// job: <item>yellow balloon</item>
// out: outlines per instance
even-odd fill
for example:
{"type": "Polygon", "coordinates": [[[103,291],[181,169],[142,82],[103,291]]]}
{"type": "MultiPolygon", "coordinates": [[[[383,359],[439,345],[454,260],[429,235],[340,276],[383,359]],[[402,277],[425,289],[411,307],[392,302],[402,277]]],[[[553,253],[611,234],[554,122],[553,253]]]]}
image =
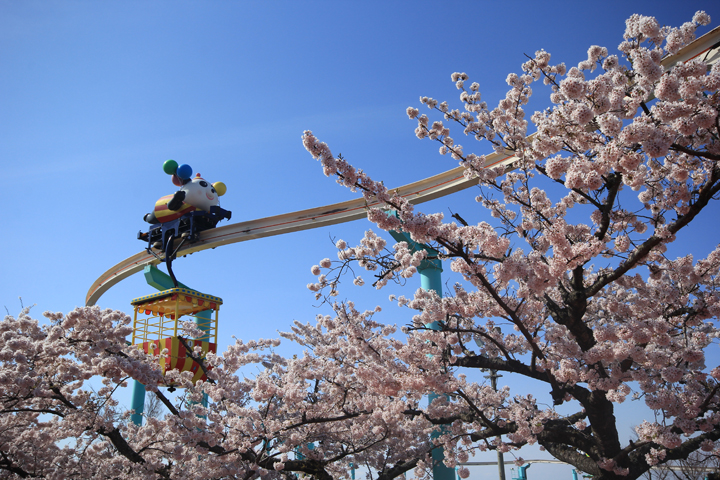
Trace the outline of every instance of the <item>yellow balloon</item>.
{"type": "Polygon", "coordinates": [[[212,184],[218,194],[218,196],[222,196],[226,193],[227,189],[226,185],[222,182],[216,182],[212,184]]]}

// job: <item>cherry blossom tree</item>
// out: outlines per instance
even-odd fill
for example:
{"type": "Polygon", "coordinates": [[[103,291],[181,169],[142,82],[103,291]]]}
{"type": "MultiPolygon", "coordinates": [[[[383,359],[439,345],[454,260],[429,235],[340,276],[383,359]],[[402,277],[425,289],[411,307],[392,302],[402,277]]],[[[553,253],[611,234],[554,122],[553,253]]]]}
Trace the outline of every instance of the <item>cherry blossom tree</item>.
{"type": "Polygon", "coordinates": [[[305,147],[321,161],[325,174],[367,198],[369,219],[381,229],[402,232],[433,250],[418,250],[405,241],[390,247],[382,237],[369,231],[355,248],[338,241],[338,261],[323,260],[311,270],[319,278],[308,287],[332,304],[332,312],[309,323],[296,322],[283,337],[304,347],[304,355],[286,359],[274,352],[280,340],[235,341],[223,354],[197,358],[209,380],[192,385],[190,372],[160,373],[159,357],[126,345],[131,320],[124,313],[87,306],[65,314],[46,312],[44,323],[31,318],[29,309],[0,321],[0,474],[4,478],[289,478],[306,474],[318,479],[349,478],[352,467],[361,467],[377,479],[390,479],[412,470],[417,477],[429,477],[432,451],[442,448],[449,468],[465,462],[475,450],[516,450],[536,442],[556,457],[600,479],[636,479],[651,467],[701,451],[718,455],[720,366],[708,364],[706,353],[718,344],[720,246],[700,259],[689,254],[671,260],[668,249],[682,249],[688,226],[701,220],[720,190],[719,65],[708,68],[699,58],[665,71],[660,60],[694,39],[696,26],[710,22],[703,12],[679,28],[660,28],[652,17],[631,16],[619,56],[591,46],[587,60],[572,68],[550,64],[550,55],[542,50],[522,66],[522,75],[508,75],[509,92],[494,110],[481,101],[477,83],[466,89],[467,75],[451,76],[461,94],[462,111],[424,96],[421,100],[439,117],[435,121],[411,107],[407,114],[418,121],[416,136],[439,142],[441,153],[451,155],[479,185],[478,204],[489,216],[477,224],[416,212],[411,204],[351,165],[306,131],[305,147]],[[413,312],[411,324],[400,329],[379,321],[380,309],[361,311],[352,301],[334,302],[345,272],[362,267],[376,275],[375,288],[411,277],[433,256],[450,265],[458,280],[444,297],[423,289],[396,301],[413,312]],[[117,400],[118,390],[132,378],[139,381],[163,403],[168,413],[135,426],[117,400]],[[519,158],[511,169],[485,168],[484,156],[468,153],[449,136],[451,127],[519,158]],[[548,400],[472,380],[477,369],[489,369],[544,385],[548,400]],[[636,427],[637,439],[623,443],[614,411],[621,401],[642,401],[656,416],[636,427]],[[550,91],[553,107],[525,119],[524,106],[540,79],[550,91]],[[162,385],[182,386],[180,398],[167,398],[162,385]],[[423,399],[432,392],[438,396],[429,406],[423,399]],[[528,138],[530,121],[537,132],[528,138]]]}
{"type": "Polygon", "coordinates": [[[438,441],[445,449],[448,467],[465,460],[472,449],[498,448],[505,451],[536,443],[560,459],[600,479],[638,478],[653,465],[685,457],[697,450],[717,453],[720,434],[720,366],[706,362],[708,348],[717,357],[718,335],[720,246],[699,259],[683,248],[682,238],[693,222],[715,221],[703,213],[717,198],[720,187],[720,64],[709,68],[700,57],[665,69],[661,61],[694,39],[696,27],[710,22],[705,12],[678,28],[661,27],[654,18],[635,15],[630,18],[617,56],[598,46],[589,47],[587,59],[568,69],[564,64],[552,64],[550,54],[541,50],[522,65],[522,74],[508,74],[509,91],[494,109],[481,100],[479,85],[462,72],[451,75],[460,93],[460,109],[424,96],[419,100],[438,117],[434,120],[411,106],[406,113],[417,121],[416,136],[440,143],[440,154],[452,156],[479,185],[478,204],[488,213],[483,221],[471,225],[459,215],[447,222],[442,214],[419,214],[407,200],[340,158],[308,131],[304,135],[305,146],[322,164],[324,173],[350,189],[362,192],[368,203],[368,218],[382,230],[401,232],[434,250],[415,249],[405,241],[391,247],[371,230],[356,248],[338,242],[338,263],[325,260],[312,271],[320,277],[308,287],[327,300],[337,295],[343,273],[362,267],[376,275],[375,288],[416,275],[422,261],[432,257],[447,262],[460,279],[443,298],[433,292],[417,291],[412,298],[399,297],[397,304],[417,311],[408,329],[408,345],[413,342],[432,358],[432,362],[396,355],[413,373],[417,388],[447,395],[415,413],[446,427],[438,441]],[[464,376],[473,369],[488,369],[542,382],[550,393],[547,400],[505,388],[497,392],[464,376]],[[642,401],[655,415],[636,427],[637,441],[623,440],[614,411],[624,401],[642,401]],[[486,168],[486,156],[470,153],[450,135],[453,129],[518,158],[511,167],[486,168]],[[548,87],[552,108],[527,116],[524,108],[538,83],[548,87]],[[684,256],[671,258],[669,249],[684,256]]]}
{"type": "Polygon", "coordinates": [[[402,413],[420,400],[421,393],[402,396],[392,394],[411,387],[393,381],[394,376],[408,377],[403,366],[392,361],[390,344],[401,345],[388,337],[392,329],[372,322],[372,312],[359,313],[346,306],[345,321],[323,317],[315,327],[298,325],[289,336],[309,346],[314,353],[287,360],[273,353],[280,340],[237,341],[221,356],[195,357],[207,372],[209,380],[192,385],[190,372],[160,374],[159,356],[148,355],[125,342],[131,320],[124,313],[92,307],[79,308],[65,315],[46,312],[48,323],[41,324],[24,311],[16,318],[8,316],[0,323],[0,469],[2,478],[172,478],[176,479],[249,478],[293,478],[293,471],[321,479],[350,477],[350,464],[372,468],[379,478],[390,479],[422,462],[432,448],[427,438],[434,425],[423,417],[402,413]],[[117,392],[131,378],[141,381],[165,406],[169,412],[163,417],[146,416],[143,426],[134,425],[115,399],[117,392]],[[171,383],[184,388],[182,398],[170,400],[160,387],[171,383]],[[261,372],[250,379],[237,373],[247,365],[261,366],[261,372]],[[384,354],[376,367],[370,359],[373,347],[384,354]],[[100,377],[103,386],[96,390],[86,383],[100,377]],[[206,408],[202,403],[203,392],[210,398],[206,408]]]}

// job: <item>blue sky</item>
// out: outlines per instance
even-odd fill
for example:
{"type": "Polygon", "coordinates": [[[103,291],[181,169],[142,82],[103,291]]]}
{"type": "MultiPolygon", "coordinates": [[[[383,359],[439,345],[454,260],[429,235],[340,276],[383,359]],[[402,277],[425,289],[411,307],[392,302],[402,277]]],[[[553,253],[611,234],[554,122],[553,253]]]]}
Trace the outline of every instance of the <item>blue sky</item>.
{"type": "MultiPolygon", "coordinates": [[[[353,194],[326,178],[302,146],[300,136],[306,128],[358,166],[389,186],[404,185],[456,166],[450,158],[438,156],[436,145],[416,139],[405,109],[424,95],[458,104],[450,73],[467,72],[491,106],[505,95],[507,73],[518,72],[525,55],[542,48],[571,66],[585,59],[589,45],[604,45],[614,52],[621,39],[625,20],[632,12],[656,16],[662,24],[679,25],[702,8],[720,23],[720,5],[717,1],[493,2],[366,1],[178,2],[0,1],[0,164],[5,181],[1,190],[3,233],[0,243],[0,306],[15,314],[20,310],[19,296],[37,317],[45,310],[66,311],[83,304],[89,286],[106,269],[144,247],[135,237],[156,199],[176,190],[161,169],[166,158],[189,164],[211,182],[222,180],[229,188],[221,203],[238,222],[353,199],[353,194]]],[[[221,349],[233,335],[247,339],[274,336],[294,320],[311,321],[320,312],[305,285],[314,280],[309,268],[323,258],[335,256],[329,237],[342,238],[353,245],[370,225],[365,220],[347,224],[242,243],[180,259],[174,266],[178,279],[199,290],[225,299],[220,325],[221,349]]],[[[389,305],[387,292],[348,285],[340,292],[366,308],[383,305],[383,322],[404,324],[408,314],[389,305]]],[[[152,292],[139,274],[108,291],[98,304],[130,313],[129,300],[152,292]]],[[[464,192],[420,206],[421,211],[456,211],[466,218],[480,219],[481,211],[472,203],[473,192],[464,192]]],[[[715,222],[696,253],[705,253],[718,242],[715,222]]],[[[466,152],[489,153],[489,146],[463,139],[466,152]]],[[[540,89],[530,111],[548,106],[547,93],[540,89]]],[[[528,472],[538,478],[547,466],[538,465],[528,472]]],[[[409,295],[418,285],[412,284],[400,292],[409,295]]]]}

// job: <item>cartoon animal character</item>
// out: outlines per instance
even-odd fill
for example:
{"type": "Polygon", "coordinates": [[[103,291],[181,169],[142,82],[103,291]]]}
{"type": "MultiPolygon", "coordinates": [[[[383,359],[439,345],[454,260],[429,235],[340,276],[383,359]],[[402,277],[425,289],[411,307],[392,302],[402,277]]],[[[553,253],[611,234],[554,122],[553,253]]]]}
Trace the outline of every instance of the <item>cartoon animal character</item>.
{"type": "Polygon", "coordinates": [[[221,219],[231,219],[231,212],[223,209],[219,205],[219,197],[225,194],[226,186],[221,182],[210,184],[198,174],[192,179],[192,169],[188,164],[179,165],[173,160],[167,160],[163,165],[163,170],[172,177],[172,183],[181,188],[175,194],[164,196],[156,202],[154,211],[145,215],[144,220],[151,224],[148,232],[138,232],[138,239],[147,242],[146,250],[165,263],[174,285],[179,286],[172,269],[172,262],[185,242],[193,243],[199,240],[200,232],[215,227],[221,219]],[[153,249],[165,255],[163,260],[153,249]]]}
{"type": "Polygon", "coordinates": [[[226,191],[225,185],[221,182],[210,184],[204,179],[198,173],[195,178],[186,180],[180,189],[172,195],[167,195],[161,198],[156,202],[154,211],[145,215],[144,220],[151,224],[164,223],[177,219],[188,213],[195,211],[200,211],[211,212],[211,207],[215,206],[219,206],[219,197],[223,195],[226,191]]]}
{"type": "Polygon", "coordinates": [[[144,220],[152,225],[148,232],[140,232],[137,238],[148,242],[148,248],[153,248],[165,251],[169,241],[176,237],[181,237],[191,242],[197,241],[200,231],[215,227],[221,219],[231,219],[231,212],[223,209],[219,205],[219,197],[225,194],[227,189],[224,183],[218,182],[211,184],[201,177],[199,173],[192,179],[192,169],[188,164],[179,165],[173,160],[167,160],[163,165],[163,170],[172,177],[172,183],[181,188],[172,195],[164,196],[156,202],[154,211],[144,215],[144,220]]]}

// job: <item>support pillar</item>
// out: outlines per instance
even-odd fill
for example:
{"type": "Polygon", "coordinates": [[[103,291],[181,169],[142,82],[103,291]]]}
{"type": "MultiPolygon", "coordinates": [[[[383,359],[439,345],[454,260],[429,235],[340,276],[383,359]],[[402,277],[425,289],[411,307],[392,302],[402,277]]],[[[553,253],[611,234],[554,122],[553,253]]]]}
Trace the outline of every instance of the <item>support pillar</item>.
{"type": "MultiPolygon", "coordinates": [[[[433,290],[442,298],[442,265],[440,260],[436,258],[434,259],[424,259],[418,268],[421,280],[421,289],[428,291],[433,290]]],[[[433,480],[456,480],[455,470],[444,465],[444,452],[442,448],[437,448],[432,451],[433,465],[433,480]]],[[[412,240],[408,234],[404,232],[389,231],[390,233],[397,242],[407,242],[410,248],[414,251],[423,250],[427,251],[429,255],[437,256],[439,252],[425,245],[420,244],[412,240]]],[[[441,396],[432,392],[428,397],[428,405],[441,396]]],[[[440,330],[439,325],[435,322],[426,325],[426,327],[435,330],[440,330]]],[[[430,438],[438,438],[441,433],[434,432],[430,438]]]]}
{"type": "Polygon", "coordinates": [[[141,426],[142,422],[142,415],[144,411],[145,395],[146,391],[144,386],[138,381],[134,379],[133,387],[133,391],[131,404],[131,408],[134,412],[131,416],[131,420],[136,426],[141,426]]]}

